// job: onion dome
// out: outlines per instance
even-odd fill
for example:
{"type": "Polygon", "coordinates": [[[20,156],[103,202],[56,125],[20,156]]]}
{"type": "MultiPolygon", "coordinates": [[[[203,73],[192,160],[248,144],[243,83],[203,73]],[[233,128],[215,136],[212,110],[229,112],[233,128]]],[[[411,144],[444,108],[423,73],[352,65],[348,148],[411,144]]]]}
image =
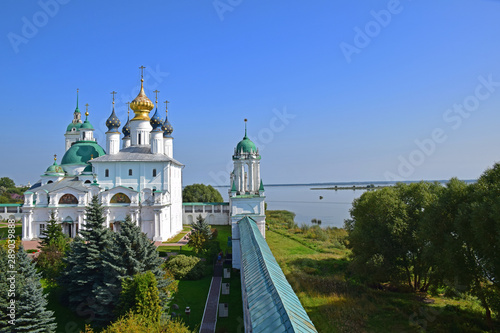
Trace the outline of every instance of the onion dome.
{"type": "Polygon", "coordinates": [[[124,133],[124,137],[130,137],[131,132],[130,129],[130,119],[128,118],[126,123],[123,127],[122,130],[123,135],[124,133]]]}
{"type": "Polygon", "coordinates": [[[171,137],[171,135],[173,132],[173,128],[172,126],[168,120],[168,101],[165,101],[166,107],[166,117],[165,121],[162,126],[162,130],[164,131],[164,137],[171,137]]]}
{"type": "Polygon", "coordinates": [[[236,150],[236,154],[238,155],[242,153],[252,154],[257,153],[257,149],[255,145],[247,136],[247,132],[246,123],[247,119],[245,119],[245,135],[243,139],[237,144],[236,150]]]}
{"type": "Polygon", "coordinates": [[[139,93],[137,97],[130,103],[130,108],[134,111],[135,117],[131,121],[138,120],[144,120],[148,121],[150,120],[149,116],[149,112],[154,108],[154,105],[150,99],[146,95],[144,91],[143,84],[144,80],[145,79],[141,78],[141,88],[139,93]]]}
{"type": "Polygon", "coordinates": [[[158,114],[158,111],[157,108],[153,116],[150,121],[150,123],[153,129],[154,130],[158,129],[162,127],[162,120],[158,114]]]}
{"type": "Polygon", "coordinates": [[[64,174],[64,171],[62,167],[58,165],[56,159],[56,155],[54,155],[54,163],[46,169],[45,175],[51,175],[64,174]]]}
{"type": "Polygon", "coordinates": [[[120,128],[121,123],[119,119],[116,115],[115,110],[113,105],[113,109],[112,112],[110,116],[106,121],[106,126],[108,127],[108,131],[111,132],[118,132],[119,126],[120,128]]]}

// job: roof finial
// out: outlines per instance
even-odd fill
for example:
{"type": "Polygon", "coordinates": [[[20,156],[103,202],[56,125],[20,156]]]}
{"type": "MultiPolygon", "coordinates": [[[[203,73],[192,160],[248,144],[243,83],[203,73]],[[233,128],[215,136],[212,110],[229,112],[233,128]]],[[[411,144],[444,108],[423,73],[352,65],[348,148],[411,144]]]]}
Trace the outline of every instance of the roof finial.
{"type": "Polygon", "coordinates": [[[147,67],[142,66],[138,67],[141,69],[141,82],[143,82],[144,81],[143,76],[143,70],[147,67]]]}
{"type": "Polygon", "coordinates": [[[127,112],[129,117],[130,109],[130,102],[128,102],[126,103],[128,107],[128,111],[127,112]]]}
{"type": "Polygon", "coordinates": [[[78,105],[79,103],[78,104],[79,98],[79,90],[77,87],[77,96],[76,107],[75,112],[80,112],[79,109],[78,105]]]}
{"type": "Polygon", "coordinates": [[[249,121],[245,118],[244,120],[245,124],[245,138],[247,138],[247,121],[249,121]]]}
{"type": "Polygon", "coordinates": [[[86,108],[86,113],[85,114],[87,118],[89,114],[88,109],[89,104],[87,104],[89,103],[85,104],[86,108]]]}
{"type": "Polygon", "coordinates": [[[166,113],[168,116],[168,105],[169,101],[167,100],[163,102],[166,104],[166,113]]]}
{"type": "Polygon", "coordinates": [[[54,154],[54,161],[58,160],[57,159],[57,154],[54,154]]]}
{"type": "Polygon", "coordinates": [[[158,97],[157,99],[158,95],[158,93],[161,91],[156,90],[152,92],[156,93],[155,94],[156,96],[155,105],[156,103],[156,107],[157,109],[158,97]]]}
{"type": "Polygon", "coordinates": [[[115,94],[117,94],[117,92],[113,91],[111,93],[113,96],[113,102],[112,103],[114,107],[115,101],[115,94]]]}

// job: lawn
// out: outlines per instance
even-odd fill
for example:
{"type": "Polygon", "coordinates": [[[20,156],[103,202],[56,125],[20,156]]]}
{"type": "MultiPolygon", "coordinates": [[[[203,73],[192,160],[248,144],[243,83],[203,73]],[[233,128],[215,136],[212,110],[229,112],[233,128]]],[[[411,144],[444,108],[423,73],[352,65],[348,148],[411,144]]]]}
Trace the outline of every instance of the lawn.
{"type": "Polygon", "coordinates": [[[164,242],[162,243],[176,243],[179,241],[192,229],[191,226],[183,226],[183,230],[180,233],[164,242]]]}
{"type": "Polygon", "coordinates": [[[211,275],[203,278],[202,280],[190,281],[180,280],[178,286],[178,290],[171,304],[176,304],[180,308],[176,310],[171,307],[171,313],[174,312],[179,315],[178,318],[181,318],[184,322],[188,324],[191,330],[198,331],[203,315],[206,301],[210,287],[212,277],[211,275]],[[185,315],[185,309],[189,306],[191,310],[189,318],[185,315]]]}
{"type": "Polygon", "coordinates": [[[374,289],[354,282],[348,278],[349,251],[341,245],[335,235],[343,234],[341,230],[325,231],[333,238],[321,241],[311,236],[314,232],[307,228],[303,231],[289,223],[271,224],[271,229],[266,234],[267,241],[274,255],[309,316],[319,332],[420,332],[424,331],[435,332],[488,332],[484,319],[484,313],[475,298],[452,299],[441,296],[433,296],[425,294],[403,293],[393,291],[374,289]],[[338,245],[331,246],[332,242],[338,245]]]}
{"type": "MultiPolygon", "coordinates": [[[[243,311],[241,287],[241,281],[239,271],[233,270],[229,279],[223,278],[222,283],[230,283],[230,291],[229,295],[220,295],[219,303],[228,303],[228,317],[224,318],[217,317],[216,333],[226,333],[243,332],[243,311]]],[[[230,265],[225,266],[223,267],[231,269],[230,265]]]]}

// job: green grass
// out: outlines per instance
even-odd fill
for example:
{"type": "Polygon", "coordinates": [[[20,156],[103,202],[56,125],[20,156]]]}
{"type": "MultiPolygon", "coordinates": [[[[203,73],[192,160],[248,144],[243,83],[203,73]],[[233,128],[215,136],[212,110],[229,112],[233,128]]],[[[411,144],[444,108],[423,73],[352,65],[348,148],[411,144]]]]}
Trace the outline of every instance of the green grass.
{"type": "Polygon", "coordinates": [[[231,226],[229,225],[215,225],[217,226],[212,226],[212,228],[216,228],[218,232],[217,240],[218,240],[220,244],[221,250],[225,252],[228,248],[227,243],[228,237],[232,236],[231,235],[231,226]]]}
{"type": "MultiPolygon", "coordinates": [[[[280,211],[268,220],[271,229],[266,234],[267,241],[274,255],[309,316],[319,332],[420,332],[424,331],[435,332],[488,332],[484,319],[484,313],[477,300],[471,297],[456,299],[423,294],[405,293],[374,289],[354,282],[348,278],[349,251],[343,246],[342,237],[345,231],[341,229],[325,229],[324,234],[320,231],[309,228],[298,228],[289,221],[290,215],[280,211]],[[432,299],[434,304],[422,303],[423,298],[432,299]]],[[[500,326],[497,320],[496,327],[500,326]]]]}
{"type": "Polygon", "coordinates": [[[179,306],[179,310],[173,310],[171,307],[171,311],[176,312],[179,316],[177,317],[181,319],[186,323],[187,323],[191,330],[195,330],[198,331],[201,323],[208,294],[210,287],[212,276],[210,275],[200,280],[192,281],[187,281],[181,280],[178,284],[178,290],[171,304],[176,304],[179,306]],[[185,313],[185,309],[188,305],[191,309],[191,313],[188,320],[188,318],[185,313]]]}
{"type": "MultiPolygon", "coordinates": [[[[6,239],[8,235],[8,229],[10,229],[6,226],[4,227],[0,227],[0,239],[6,239]]],[[[17,237],[18,236],[22,236],[22,225],[16,224],[15,229],[15,233],[13,234],[17,237]]]]}
{"type": "Polygon", "coordinates": [[[165,253],[167,252],[181,254],[190,256],[194,256],[195,254],[193,248],[190,247],[186,245],[185,245],[181,247],[177,246],[160,246],[156,249],[160,252],[160,255],[162,255],[161,253],[165,253]]]}
{"type": "Polygon", "coordinates": [[[177,235],[171,238],[164,242],[162,243],[176,243],[180,241],[191,229],[191,227],[189,226],[183,226],[183,230],[177,235]]]}
{"type": "Polygon", "coordinates": [[[47,301],[48,299],[48,309],[54,311],[56,319],[57,327],[57,332],[78,332],[83,331],[86,323],[84,319],[89,319],[79,317],[74,313],[66,306],[62,305],[61,301],[62,291],[61,287],[54,283],[47,283],[46,280],[42,280],[42,284],[44,288],[44,292],[48,294],[47,301]]]}
{"type": "MultiPolygon", "coordinates": [[[[219,316],[217,320],[216,333],[226,333],[243,332],[243,311],[241,287],[241,281],[239,271],[231,271],[231,275],[230,279],[223,279],[222,283],[230,282],[230,295],[220,295],[219,303],[228,303],[228,309],[229,313],[227,318],[220,318],[219,316]]],[[[230,265],[223,267],[230,268],[230,265]]]]}

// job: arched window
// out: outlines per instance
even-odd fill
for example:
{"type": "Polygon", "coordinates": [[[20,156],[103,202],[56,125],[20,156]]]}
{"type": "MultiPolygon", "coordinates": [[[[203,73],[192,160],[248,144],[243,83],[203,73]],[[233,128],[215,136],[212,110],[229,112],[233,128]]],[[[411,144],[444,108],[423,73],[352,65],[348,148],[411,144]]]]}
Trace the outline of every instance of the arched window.
{"type": "Polygon", "coordinates": [[[142,144],[141,139],[141,133],[139,133],[138,136],[138,144],[141,145],[142,144]]]}
{"type": "Polygon", "coordinates": [[[129,169],[128,173],[130,177],[131,175],[132,177],[132,169],[129,169]]]}
{"type": "Polygon", "coordinates": [[[127,203],[131,203],[131,201],[129,197],[126,194],[122,193],[116,193],[111,199],[110,203],[114,204],[118,203],[119,204],[127,203]]]}
{"type": "Polygon", "coordinates": [[[109,177],[109,169],[105,169],[105,177],[109,177]]]}
{"type": "Polygon", "coordinates": [[[153,169],[152,176],[155,177],[157,176],[157,170],[155,169],[153,169]]]}
{"type": "Polygon", "coordinates": [[[50,180],[46,183],[49,184],[54,183],[52,182],[54,181],[50,180]]]}
{"type": "Polygon", "coordinates": [[[59,204],[63,204],[76,205],[78,204],[78,200],[74,195],[70,194],[65,194],[60,198],[59,203],[59,204]]]}
{"type": "Polygon", "coordinates": [[[90,180],[87,180],[83,183],[88,184],[92,183],[91,182],[90,180]]]}

